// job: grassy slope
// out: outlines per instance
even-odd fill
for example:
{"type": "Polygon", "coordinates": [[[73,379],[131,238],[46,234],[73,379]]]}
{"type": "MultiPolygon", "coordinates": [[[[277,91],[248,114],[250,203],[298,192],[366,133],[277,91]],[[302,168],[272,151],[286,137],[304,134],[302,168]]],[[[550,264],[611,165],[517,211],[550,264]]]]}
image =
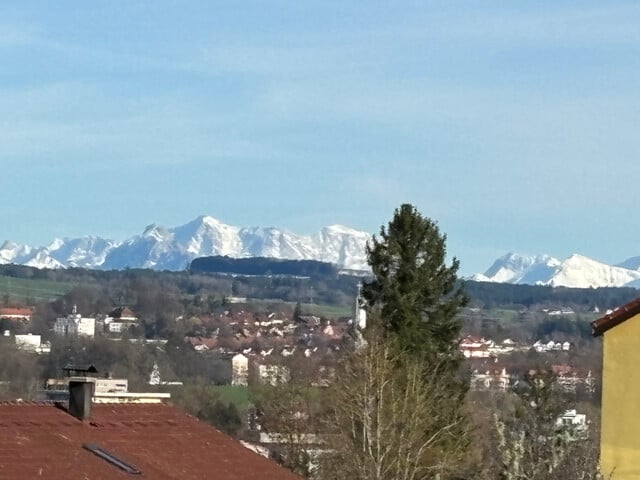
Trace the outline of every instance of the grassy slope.
{"type": "Polygon", "coordinates": [[[220,395],[220,399],[224,402],[229,402],[233,403],[242,411],[247,408],[249,401],[249,392],[248,387],[244,386],[220,385],[215,386],[210,386],[211,389],[220,395]]]}
{"type": "Polygon", "coordinates": [[[28,298],[35,301],[42,300],[51,300],[63,295],[73,288],[74,284],[70,283],[39,279],[28,279],[5,276],[0,276],[0,296],[8,295],[10,297],[23,302],[28,298]]]}

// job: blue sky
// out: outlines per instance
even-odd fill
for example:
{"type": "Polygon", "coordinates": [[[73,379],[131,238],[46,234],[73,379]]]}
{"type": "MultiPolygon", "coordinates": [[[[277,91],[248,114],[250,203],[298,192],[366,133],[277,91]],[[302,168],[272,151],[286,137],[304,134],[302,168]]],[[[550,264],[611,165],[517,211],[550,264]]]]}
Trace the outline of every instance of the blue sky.
{"type": "Polygon", "coordinates": [[[634,210],[640,202],[640,136],[640,4],[635,1],[429,1],[383,2],[305,1],[239,2],[131,1],[123,2],[5,2],[0,8],[0,160],[5,239],[41,245],[54,238],[95,234],[120,240],[137,233],[152,222],[174,227],[204,213],[234,225],[279,226],[298,233],[310,233],[335,222],[375,233],[402,202],[414,203],[423,214],[436,220],[448,237],[448,252],[461,260],[463,274],[485,270],[496,257],[510,251],[566,256],[576,252],[610,263],[640,254],[634,210]]]}

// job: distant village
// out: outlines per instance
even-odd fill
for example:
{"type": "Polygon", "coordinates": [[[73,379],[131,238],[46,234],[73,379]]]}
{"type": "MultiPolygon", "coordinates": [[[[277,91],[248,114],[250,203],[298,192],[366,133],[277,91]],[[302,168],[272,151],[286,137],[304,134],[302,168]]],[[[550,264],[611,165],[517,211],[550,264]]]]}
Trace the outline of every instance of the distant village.
{"type": "MultiPolygon", "coordinates": [[[[355,341],[356,331],[366,326],[366,312],[356,300],[350,316],[334,318],[305,314],[296,309],[254,309],[247,298],[231,298],[229,303],[210,312],[186,318],[177,316],[175,322],[190,326],[182,344],[200,358],[223,360],[229,371],[227,385],[238,388],[259,384],[275,385],[286,384],[291,378],[291,361],[295,358],[303,358],[317,365],[309,382],[317,388],[329,385],[343,350],[355,341]]],[[[581,349],[580,345],[565,338],[525,341],[508,338],[497,339],[466,334],[459,339],[458,348],[468,367],[471,390],[475,392],[504,392],[515,386],[536,364],[548,364],[556,377],[557,386],[564,391],[594,397],[600,373],[571,364],[567,359],[581,349]]],[[[2,339],[14,343],[17,349],[35,355],[48,355],[56,338],[92,339],[99,337],[116,342],[148,343],[162,349],[168,339],[145,339],[133,334],[141,331],[141,320],[132,308],[123,306],[101,313],[87,315],[73,305],[68,313],[52,319],[50,332],[35,331],[16,333],[5,327],[2,339]]],[[[171,393],[162,390],[183,388],[183,379],[166,377],[157,363],[148,371],[147,388],[131,392],[129,379],[98,371],[98,365],[68,363],[58,377],[48,378],[36,395],[37,400],[68,401],[70,384],[80,378],[92,384],[91,403],[139,403],[146,404],[163,403],[171,398],[171,393]]],[[[274,457],[284,441],[279,434],[261,429],[259,420],[250,416],[246,421],[254,436],[241,440],[244,446],[266,457],[274,457]]],[[[561,413],[554,421],[559,427],[569,425],[580,438],[588,437],[590,420],[587,413],[575,405],[561,413]]],[[[14,330],[23,332],[29,329],[34,309],[22,307],[0,307],[0,318],[5,326],[15,326],[14,330]]],[[[539,313],[549,318],[570,317],[576,314],[571,308],[541,309],[539,313]]],[[[303,441],[315,447],[322,441],[310,433],[303,441]]],[[[471,314],[478,314],[478,310],[468,309],[471,314]]]]}
{"type": "MultiPolygon", "coordinates": [[[[361,324],[366,321],[366,312],[358,307],[351,317],[329,319],[314,315],[304,315],[289,311],[272,311],[260,312],[242,308],[242,302],[247,299],[232,299],[230,308],[221,308],[214,312],[188,319],[198,335],[185,335],[184,343],[200,354],[226,359],[230,366],[229,384],[234,385],[247,385],[253,378],[264,382],[285,381],[289,376],[287,359],[295,354],[318,359],[318,366],[323,365],[323,375],[327,376],[327,366],[335,362],[346,342],[353,341],[354,317],[361,324]]],[[[522,370],[512,371],[510,354],[527,352],[542,355],[559,352],[569,352],[577,347],[568,341],[539,340],[529,343],[515,341],[508,338],[501,341],[468,335],[460,339],[459,351],[469,364],[472,390],[505,390],[515,383],[522,370]]],[[[107,313],[85,316],[74,305],[68,315],[54,319],[52,330],[56,336],[73,336],[89,338],[102,335],[117,341],[139,323],[138,316],[128,307],[118,307],[107,313]]],[[[588,393],[594,393],[595,379],[591,370],[578,369],[563,363],[550,365],[558,377],[558,383],[571,392],[583,386],[588,393]]],[[[51,350],[51,341],[44,341],[42,332],[15,334],[5,329],[2,336],[13,339],[18,349],[39,354],[48,354],[51,350]]],[[[29,323],[34,310],[28,308],[0,308],[0,319],[29,323]]],[[[573,310],[564,308],[555,310],[543,309],[548,316],[573,315],[573,310]]],[[[150,384],[160,384],[160,373],[157,369],[150,373],[150,384]]],[[[149,339],[128,338],[131,342],[167,343],[162,339],[149,339]]],[[[179,316],[176,321],[184,320],[179,316]]]]}

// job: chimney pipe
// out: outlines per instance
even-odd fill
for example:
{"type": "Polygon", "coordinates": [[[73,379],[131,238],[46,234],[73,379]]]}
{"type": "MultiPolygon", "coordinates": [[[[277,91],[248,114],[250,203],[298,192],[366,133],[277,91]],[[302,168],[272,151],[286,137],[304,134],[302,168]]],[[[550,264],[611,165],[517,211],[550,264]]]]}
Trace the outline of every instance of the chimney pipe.
{"type": "Polygon", "coordinates": [[[94,385],[94,383],[83,378],[77,377],[69,380],[69,406],[68,410],[71,415],[82,421],[89,420],[91,416],[91,407],[94,385]]]}

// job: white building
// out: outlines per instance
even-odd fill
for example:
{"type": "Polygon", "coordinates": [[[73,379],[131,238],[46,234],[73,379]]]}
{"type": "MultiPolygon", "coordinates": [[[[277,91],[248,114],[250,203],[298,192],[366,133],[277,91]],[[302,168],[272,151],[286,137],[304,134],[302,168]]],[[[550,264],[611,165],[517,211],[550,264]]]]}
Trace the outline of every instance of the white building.
{"type": "Polygon", "coordinates": [[[77,313],[77,307],[74,305],[72,313],[64,317],[57,318],[54,327],[54,333],[61,335],[70,335],[95,337],[95,318],[86,318],[77,313]]]}
{"type": "Polygon", "coordinates": [[[17,348],[23,350],[35,351],[41,344],[41,335],[34,335],[29,333],[25,335],[16,334],[14,338],[17,348]]]}
{"type": "Polygon", "coordinates": [[[14,337],[16,345],[18,349],[38,353],[50,353],[51,349],[51,346],[49,342],[41,343],[41,335],[34,335],[30,333],[29,334],[23,335],[18,334],[14,337]]]}
{"type": "Polygon", "coordinates": [[[243,354],[240,353],[232,357],[232,385],[242,385],[246,386],[248,383],[248,358],[243,354]]]}
{"type": "Polygon", "coordinates": [[[584,439],[588,437],[588,425],[586,417],[586,414],[580,414],[574,409],[567,410],[556,419],[556,427],[567,429],[573,440],[584,439]]]}
{"type": "Polygon", "coordinates": [[[94,395],[99,395],[107,393],[128,393],[128,379],[99,378],[95,378],[94,395]]]}

